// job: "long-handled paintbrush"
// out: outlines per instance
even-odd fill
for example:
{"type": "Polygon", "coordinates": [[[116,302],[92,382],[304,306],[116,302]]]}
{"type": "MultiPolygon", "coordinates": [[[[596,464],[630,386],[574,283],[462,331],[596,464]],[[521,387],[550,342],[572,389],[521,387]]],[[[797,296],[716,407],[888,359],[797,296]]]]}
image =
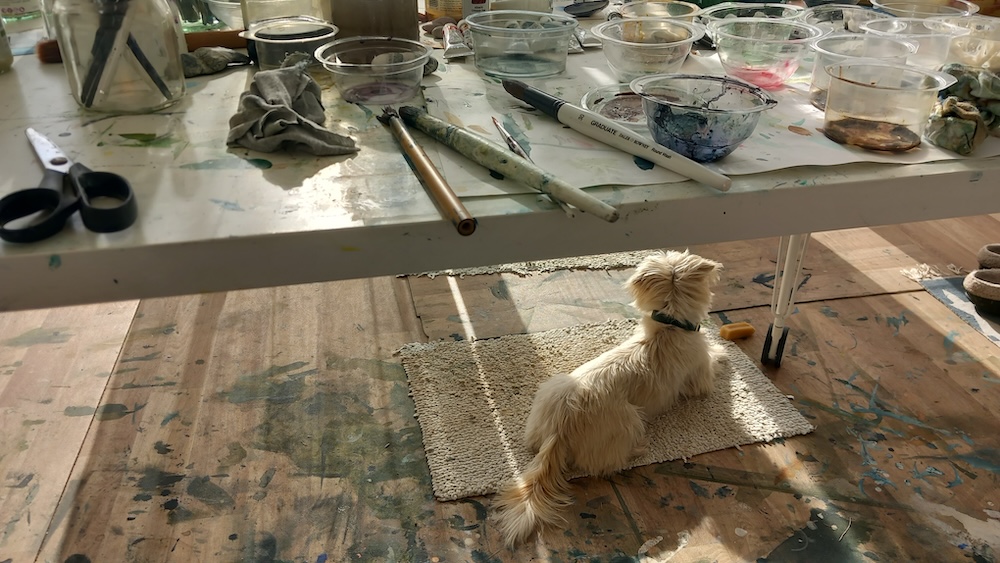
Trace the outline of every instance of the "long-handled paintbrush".
{"type": "Polygon", "coordinates": [[[441,211],[455,226],[459,234],[466,236],[471,235],[476,229],[477,221],[468,211],[420,146],[414,140],[396,110],[390,107],[383,107],[383,113],[377,118],[380,122],[389,126],[398,141],[433,199],[441,211]]]}

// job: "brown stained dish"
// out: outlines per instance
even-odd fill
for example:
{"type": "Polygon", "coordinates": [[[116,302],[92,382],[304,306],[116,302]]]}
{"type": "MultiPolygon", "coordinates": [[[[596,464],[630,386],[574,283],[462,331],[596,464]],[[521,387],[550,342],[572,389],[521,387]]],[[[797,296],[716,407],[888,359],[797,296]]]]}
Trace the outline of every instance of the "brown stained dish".
{"type": "Polygon", "coordinates": [[[892,123],[850,118],[847,118],[825,124],[824,133],[830,139],[842,144],[852,145],[867,149],[898,152],[907,150],[919,146],[921,142],[921,137],[904,126],[892,123]]]}

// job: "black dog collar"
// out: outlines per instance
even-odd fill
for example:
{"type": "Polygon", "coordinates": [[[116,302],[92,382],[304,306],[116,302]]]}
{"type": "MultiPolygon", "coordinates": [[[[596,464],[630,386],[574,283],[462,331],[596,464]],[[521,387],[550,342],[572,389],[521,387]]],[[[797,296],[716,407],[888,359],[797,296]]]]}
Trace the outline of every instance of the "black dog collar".
{"type": "Polygon", "coordinates": [[[700,324],[696,325],[688,321],[680,320],[666,314],[658,310],[654,310],[651,315],[652,320],[654,320],[660,323],[677,327],[689,331],[696,331],[700,330],[700,324]]]}

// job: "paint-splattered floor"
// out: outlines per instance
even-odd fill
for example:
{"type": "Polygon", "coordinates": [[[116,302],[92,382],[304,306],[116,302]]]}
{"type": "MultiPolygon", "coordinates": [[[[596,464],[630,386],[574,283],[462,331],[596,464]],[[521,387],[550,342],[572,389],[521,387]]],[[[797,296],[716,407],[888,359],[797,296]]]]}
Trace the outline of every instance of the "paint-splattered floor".
{"type": "MultiPolygon", "coordinates": [[[[568,527],[514,553],[502,547],[491,524],[489,497],[440,504],[433,499],[418,426],[395,350],[409,342],[540,330],[631,315],[620,285],[629,272],[556,272],[524,278],[496,275],[461,279],[376,279],[3,314],[0,322],[0,562],[291,561],[586,562],[665,561],[996,561],[1000,535],[999,365],[997,347],[899,271],[925,262],[946,273],[948,263],[972,269],[979,245],[1000,240],[1000,221],[985,217],[814,235],[782,368],[766,372],[818,429],[812,434],[775,444],[744,447],[632,470],[609,479],[578,479],[568,527]]],[[[741,346],[758,358],[768,317],[776,240],[705,246],[694,250],[724,262],[727,276],[717,291],[717,321],[751,321],[760,331],[741,346]]]]}

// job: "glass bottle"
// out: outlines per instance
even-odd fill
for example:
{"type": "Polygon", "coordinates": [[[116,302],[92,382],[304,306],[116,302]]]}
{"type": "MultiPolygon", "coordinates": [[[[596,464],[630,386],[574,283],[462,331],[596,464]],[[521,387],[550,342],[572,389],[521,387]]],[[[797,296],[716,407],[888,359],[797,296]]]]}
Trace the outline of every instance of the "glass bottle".
{"type": "Polygon", "coordinates": [[[180,58],[182,33],[177,13],[167,0],[45,0],[44,10],[51,15],[73,96],[82,107],[90,110],[113,113],[147,113],[167,107],[181,99],[185,92],[185,82],[180,58]]]}

